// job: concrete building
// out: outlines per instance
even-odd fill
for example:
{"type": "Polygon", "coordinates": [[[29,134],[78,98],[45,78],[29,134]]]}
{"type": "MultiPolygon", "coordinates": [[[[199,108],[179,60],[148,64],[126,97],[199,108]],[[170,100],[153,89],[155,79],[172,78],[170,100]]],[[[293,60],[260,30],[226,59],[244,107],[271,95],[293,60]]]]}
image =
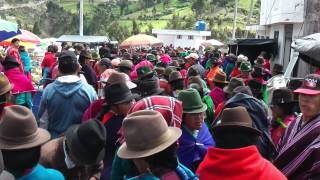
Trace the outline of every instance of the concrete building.
{"type": "Polygon", "coordinates": [[[163,41],[164,45],[173,45],[175,48],[180,47],[184,48],[185,47],[189,47],[198,49],[201,43],[206,40],[206,37],[211,36],[211,32],[209,31],[199,31],[179,30],[170,30],[166,29],[162,30],[152,29],[152,33],[157,35],[157,38],[163,41]]]}
{"type": "Polygon", "coordinates": [[[304,7],[304,0],[261,0],[260,23],[261,24],[247,27],[248,30],[253,30],[257,32],[257,38],[266,39],[276,39],[278,43],[278,53],[276,57],[274,57],[274,63],[278,63],[283,64],[285,68],[294,54],[291,49],[291,44],[293,40],[302,36],[303,36],[304,7]]]}

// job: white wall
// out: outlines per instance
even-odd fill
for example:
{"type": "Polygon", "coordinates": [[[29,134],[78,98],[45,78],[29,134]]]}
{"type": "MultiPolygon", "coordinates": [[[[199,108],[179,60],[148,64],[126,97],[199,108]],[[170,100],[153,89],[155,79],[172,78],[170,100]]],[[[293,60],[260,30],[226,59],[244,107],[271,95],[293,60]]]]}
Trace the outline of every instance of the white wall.
{"type": "Polygon", "coordinates": [[[175,47],[180,47],[184,48],[185,47],[189,47],[198,49],[200,45],[206,38],[203,36],[193,36],[193,40],[188,39],[188,36],[183,34],[181,39],[176,38],[179,36],[177,35],[171,35],[161,34],[157,34],[157,38],[163,41],[164,45],[168,45],[172,44],[175,47]]]}
{"type": "Polygon", "coordinates": [[[172,35],[161,34],[157,34],[157,38],[163,41],[164,45],[169,46],[171,43],[173,46],[174,42],[174,36],[172,35]]]}
{"type": "Polygon", "coordinates": [[[261,0],[260,22],[260,25],[266,25],[284,22],[285,23],[302,23],[304,19],[304,0],[261,0]]]}

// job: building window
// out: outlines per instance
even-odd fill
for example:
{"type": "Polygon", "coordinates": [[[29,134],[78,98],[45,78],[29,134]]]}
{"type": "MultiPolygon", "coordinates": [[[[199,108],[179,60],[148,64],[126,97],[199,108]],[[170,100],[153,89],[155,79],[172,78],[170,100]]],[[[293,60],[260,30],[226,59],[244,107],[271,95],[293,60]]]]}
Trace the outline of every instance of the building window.
{"type": "Polygon", "coordinates": [[[188,36],[189,41],[190,40],[193,40],[193,36],[188,36]]]}
{"type": "Polygon", "coordinates": [[[178,35],[177,38],[178,39],[182,39],[182,35],[178,35]]]}

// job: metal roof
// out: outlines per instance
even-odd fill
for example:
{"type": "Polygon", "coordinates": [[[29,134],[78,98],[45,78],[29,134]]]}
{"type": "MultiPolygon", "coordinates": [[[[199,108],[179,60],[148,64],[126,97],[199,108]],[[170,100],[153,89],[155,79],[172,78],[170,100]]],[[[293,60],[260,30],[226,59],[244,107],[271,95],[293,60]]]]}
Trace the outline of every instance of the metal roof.
{"type": "Polygon", "coordinates": [[[104,36],[88,36],[72,35],[61,35],[57,40],[57,42],[70,42],[87,43],[95,43],[108,42],[110,41],[108,37],[104,36]]]}

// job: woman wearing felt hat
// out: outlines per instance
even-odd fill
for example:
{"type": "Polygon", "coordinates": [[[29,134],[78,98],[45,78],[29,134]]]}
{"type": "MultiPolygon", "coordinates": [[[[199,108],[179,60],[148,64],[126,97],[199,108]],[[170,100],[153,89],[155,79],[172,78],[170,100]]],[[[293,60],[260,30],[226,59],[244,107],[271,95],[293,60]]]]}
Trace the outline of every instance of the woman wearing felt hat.
{"type": "Polygon", "coordinates": [[[229,82],[227,80],[226,74],[223,72],[218,72],[215,76],[213,80],[212,81],[214,86],[209,95],[210,95],[213,101],[214,105],[214,107],[217,107],[220,103],[224,101],[224,93],[223,89],[229,82]]]}
{"type": "Polygon", "coordinates": [[[188,89],[180,92],[178,98],[182,103],[183,108],[182,131],[182,135],[179,141],[179,145],[178,154],[180,162],[191,170],[195,171],[207,152],[208,147],[214,147],[215,143],[204,120],[207,108],[207,105],[203,103],[199,94],[197,90],[193,89],[188,89]]]}
{"type": "Polygon", "coordinates": [[[273,115],[272,121],[271,136],[274,143],[277,146],[282,136],[287,128],[290,124],[292,122],[297,118],[294,114],[294,102],[293,95],[292,91],[286,88],[280,88],[282,89],[277,89],[273,91],[273,94],[271,103],[272,117],[273,115]]]}
{"type": "Polygon", "coordinates": [[[179,163],[176,152],[177,146],[176,140],[177,141],[182,133],[180,129],[175,127],[168,127],[165,119],[159,112],[150,110],[141,110],[128,115],[123,122],[123,128],[125,141],[118,150],[117,155],[122,159],[132,159],[140,174],[139,176],[131,178],[133,180],[156,180],[160,179],[181,180],[197,180],[198,178],[186,167],[179,163]]]}

